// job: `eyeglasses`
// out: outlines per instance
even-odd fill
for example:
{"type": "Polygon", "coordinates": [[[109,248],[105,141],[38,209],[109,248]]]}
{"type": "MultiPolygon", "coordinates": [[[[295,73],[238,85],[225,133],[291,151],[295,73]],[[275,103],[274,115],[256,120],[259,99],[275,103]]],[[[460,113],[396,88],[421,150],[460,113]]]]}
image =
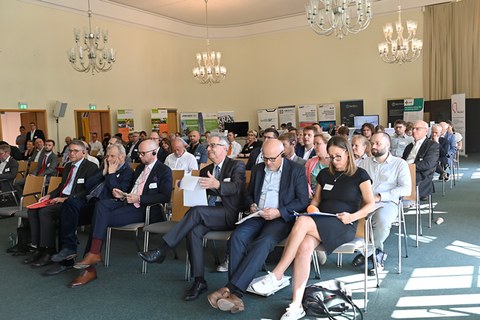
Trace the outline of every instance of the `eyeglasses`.
{"type": "Polygon", "coordinates": [[[75,154],[82,151],[83,150],[73,149],[69,149],[68,152],[71,153],[75,153],[75,154]]]}
{"type": "Polygon", "coordinates": [[[143,157],[147,154],[156,150],[157,149],[154,149],[150,150],[142,152],[138,152],[138,155],[142,157],[143,157]]]}
{"type": "Polygon", "coordinates": [[[429,128],[423,127],[413,127],[412,130],[417,130],[415,131],[422,130],[426,130],[429,128]]]}
{"type": "Polygon", "coordinates": [[[283,151],[275,157],[264,157],[262,154],[262,160],[263,158],[264,162],[275,162],[278,157],[283,154],[283,151]]]}
{"type": "Polygon", "coordinates": [[[217,146],[224,146],[223,144],[215,143],[211,143],[207,145],[207,149],[208,147],[212,149],[216,147],[217,146]]]}
{"type": "Polygon", "coordinates": [[[345,149],[340,155],[330,156],[329,157],[330,160],[333,161],[341,161],[341,160],[343,156],[346,151],[345,149]]]}
{"type": "Polygon", "coordinates": [[[265,136],[264,134],[263,138],[266,139],[275,139],[275,137],[273,136],[265,136]]]}

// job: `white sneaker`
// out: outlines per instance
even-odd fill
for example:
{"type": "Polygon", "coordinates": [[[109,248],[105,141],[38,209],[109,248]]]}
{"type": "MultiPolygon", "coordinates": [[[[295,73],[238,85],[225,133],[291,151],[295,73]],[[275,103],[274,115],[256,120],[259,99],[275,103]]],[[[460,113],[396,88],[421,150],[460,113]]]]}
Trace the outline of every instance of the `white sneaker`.
{"type": "Polygon", "coordinates": [[[255,291],[260,294],[267,294],[272,292],[276,290],[281,287],[284,283],[285,281],[283,277],[279,281],[273,273],[269,272],[268,273],[262,280],[252,284],[252,289],[255,291]]]}
{"type": "Polygon", "coordinates": [[[281,318],[281,320],[297,320],[303,318],[306,314],[302,306],[302,305],[297,306],[297,305],[290,304],[286,311],[281,318]]]}
{"type": "Polygon", "coordinates": [[[216,270],[218,272],[228,272],[229,261],[229,257],[227,255],[225,259],[220,265],[219,264],[216,270]]]}

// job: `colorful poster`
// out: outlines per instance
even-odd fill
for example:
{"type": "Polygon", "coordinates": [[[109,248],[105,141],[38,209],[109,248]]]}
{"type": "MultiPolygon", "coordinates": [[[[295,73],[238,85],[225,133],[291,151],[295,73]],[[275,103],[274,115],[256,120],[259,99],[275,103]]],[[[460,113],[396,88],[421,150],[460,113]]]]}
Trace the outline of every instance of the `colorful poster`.
{"type": "Polygon", "coordinates": [[[224,127],[224,123],[229,123],[234,122],[234,111],[220,111],[217,113],[218,123],[218,129],[221,133],[222,132],[225,130],[224,127]]]}
{"type": "Polygon", "coordinates": [[[423,120],[424,106],[424,99],[422,98],[417,98],[413,99],[404,99],[404,120],[407,121],[414,122],[418,120],[423,120]]]}
{"type": "Polygon", "coordinates": [[[296,116],[296,107],[294,106],[283,106],[278,108],[278,115],[280,126],[284,125],[288,127],[292,126],[296,127],[297,123],[296,116]]]}
{"type": "Polygon", "coordinates": [[[218,129],[219,122],[218,120],[218,116],[216,112],[205,112],[201,114],[202,118],[203,130],[199,133],[204,134],[206,130],[207,131],[216,132],[218,129]]]}
{"type": "Polygon", "coordinates": [[[466,136],[466,130],[465,107],[465,94],[463,93],[461,94],[455,94],[451,96],[451,109],[452,123],[454,128],[456,132],[460,133],[463,138],[463,149],[459,151],[461,155],[465,156],[466,136]]]}
{"type": "Polygon", "coordinates": [[[301,127],[305,127],[312,124],[317,122],[317,113],[318,105],[299,105],[298,108],[298,114],[299,126],[301,127]]]}
{"type": "Polygon", "coordinates": [[[189,131],[195,130],[199,131],[199,113],[195,112],[192,112],[188,113],[181,113],[180,116],[180,123],[181,131],[182,135],[187,135],[189,131]]]}
{"type": "Polygon", "coordinates": [[[163,132],[169,132],[168,123],[168,111],[164,109],[151,109],[151,127],[152,131],[163,132]]]}
{"type": "Polygon", "coordinates": [[[117,111],[117,119],[118,133],[122,133],[122,139],[124,142],[128,142],[128,135],[129,133],[134,131],[134,110],[132,109],[120,109],[118,110],[117,111]]]}
{"type": "Polygon", "coordinates": [[[278,129],[278,109],[274,108],[272,109],[263,109],[257,110],[258,120],[259,130],[261,131],[265,130],[265,129],[273,126],[278,129]]]}
{"type": "Polygon", "coordinates": [[[340,110],[341,124],[351,128],[352,127],[354,127],[354,117],[356,116],[360,116],[364,115],[364,101],[359,99],[360,100],[352,100],[340,101],[340,110]]]}
{"type": "Polygon", "coordinates": [[[336,113],[335,106],[332,102],[327,104],[323,104],[318,106],[318,120],[321,121],[336,121],[336,113]]]}

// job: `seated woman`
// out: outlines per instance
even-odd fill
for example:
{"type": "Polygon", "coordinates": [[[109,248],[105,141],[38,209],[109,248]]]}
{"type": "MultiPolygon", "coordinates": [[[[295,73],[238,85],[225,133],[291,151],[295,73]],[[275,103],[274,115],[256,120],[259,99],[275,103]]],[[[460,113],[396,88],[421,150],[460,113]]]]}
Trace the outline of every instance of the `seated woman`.
{"type": "Polygon", "coordinates": [[[312,198],[315,193],[316,188],[317,184],[316,178],[319,172],[323,169],[329,167],[330,159],[327,152],[327,144],[330,138],[329,134],[316,134],[314,137],[314,143],[315,157],[308,159],[305,165],[306,169],[306,173],[308,184],[309,193],[309,197],[312,198]]]}
{"type": "Polygon", "coordinates": [[[238,158],[248,158],[251,152],[254,148],[261,147],[262,145],[262,141],[257,140],[258,135],[257,131],[253,130],[249,130],[247,133],[247,138],[246,143],[241,151],[238,155],[238,158]]]}
{"type": "Polygon", "coordinates": [[[168,155],[172,153],[172,148],[171,141],[167,138],[162,138],[160,142],[160,146],[167,154],[168,155]]]}
{"type": "MultiPolygon", "coordinates": [[[[311,257],[313,251],[321,242],[324,246],[327,254],[331,253],[339,246],[354,239],[359,219],[366,217],[374,208],[374,198],[370,176],[361,168],[356,168],[351,147],[345,138],[338,136],[333,136],[326,146],[331,159],[330,167],[321,171],[317,177],[318,185],[314,198],[310,205],[323,212],[335,213],[337,217],[325,216],[302,216],[297,219],[290,233],[281,259],[275,269],[261,281],[252,286],[259,293],[270,292],[283,283],[282,278],[289,265],[294,261],[293,276],[293,300],[286,312],[281,319],[287,319],[294,320],[302,318],[305,314],[302,305],[302,300],[306,284],[309,278],[311,257]]],[[[323,264],[327,258],[323,256],[323,264]]]]}
{"type": "Polygon", "coordinates": [[[351,143],[352,147],[356,165],[358,166],[366,157],[370,157],[371,155],[371,145],[369,141],[365,136],[361,135],[353,135],[351,143]]]}

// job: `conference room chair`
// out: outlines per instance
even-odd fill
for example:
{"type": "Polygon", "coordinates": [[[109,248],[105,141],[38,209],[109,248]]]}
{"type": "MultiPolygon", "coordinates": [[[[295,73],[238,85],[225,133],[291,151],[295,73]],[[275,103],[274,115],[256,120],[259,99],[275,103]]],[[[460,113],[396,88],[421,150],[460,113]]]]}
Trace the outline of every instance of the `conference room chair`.
{"type": "Polygon", "coordinates": [[[31,204],[36,203],[42,195],[42,191],[45,179],[45,177],[41,177],[29,175],[26,178],[22,196],[19,203],[15,206],[4,207],[0,208],[0,216],[5,217],[22,216],[27,217],[27,206],[31,204]]]}

